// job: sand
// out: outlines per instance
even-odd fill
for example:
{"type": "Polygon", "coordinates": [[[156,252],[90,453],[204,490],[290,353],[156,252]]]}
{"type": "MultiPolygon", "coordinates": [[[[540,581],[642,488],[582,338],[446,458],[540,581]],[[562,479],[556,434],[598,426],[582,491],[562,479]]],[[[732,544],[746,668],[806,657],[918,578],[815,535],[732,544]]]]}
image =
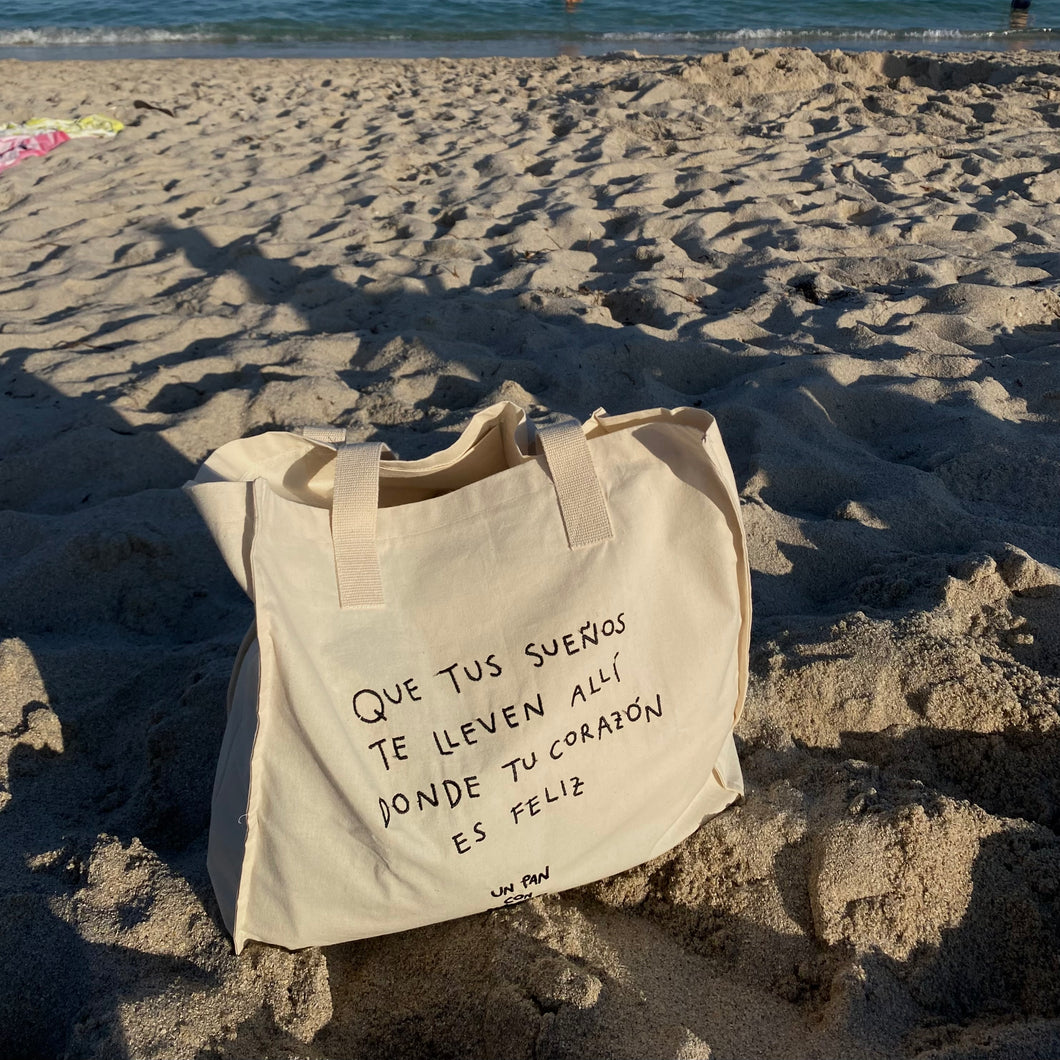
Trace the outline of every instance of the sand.
{"type": "Polygon", "coordinates": [[[1060,57],[1042,53],[922,56],[741,50],[697,59],[334,61],[0,62],[0,120],[99,113],[127,123],[115,141],[75,140],[0,175],[0,836],[0,1051],[5,1057],[860,1058],[1028,1058],[1060,1055],[1060,145],[1060,57]],[[540,415],[697,404],[718,416],[736,472],[751,549],[756,612],[750,702],[737,730],[747,798],[658,861],[585,889],[402,935],[295,953],[252,943],[237,959],[219,921],[204,863],[210,795],[231,660],[251,613],[180,486],[213,448],[245,433],[312,422],[345,423],[413,458],[447,443],[475,409],[506,398],[540,415]]]}

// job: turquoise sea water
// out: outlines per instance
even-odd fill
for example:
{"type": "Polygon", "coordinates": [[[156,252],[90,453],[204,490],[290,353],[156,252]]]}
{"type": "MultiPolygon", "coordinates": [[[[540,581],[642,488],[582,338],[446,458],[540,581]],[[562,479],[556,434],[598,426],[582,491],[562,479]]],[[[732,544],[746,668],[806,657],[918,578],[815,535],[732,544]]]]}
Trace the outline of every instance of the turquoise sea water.
{"type": "Polygon", "coordinates": [[[439,55],[546,55],[560,52],[592,54],[631,48],[647,53],[698,53],[737,46],[799,45],[813,48],[971,50],[1019,47],[1060,48],[1060,0],[1032,0],[1026,25],[1012,25],[1009,0],[807,0],[743,0],[727,4],[701,0],[349,0],[190,0],[165,6],[151,0],[8,0],[0,5],[0,57],[38,58],[227,55],[353,55],[404,56],[439,55]]]}

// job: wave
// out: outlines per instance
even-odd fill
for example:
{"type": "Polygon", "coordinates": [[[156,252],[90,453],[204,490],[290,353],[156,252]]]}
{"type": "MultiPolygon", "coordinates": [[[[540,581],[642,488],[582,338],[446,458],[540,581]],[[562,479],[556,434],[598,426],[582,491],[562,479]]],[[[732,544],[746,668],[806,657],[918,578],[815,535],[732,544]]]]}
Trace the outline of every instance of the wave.
{"type": "Polygon", "coordinates": [[[828,27],[794,29],[782,28],[750,28],[702,31],[652,31],[559,33],[547,30],[502,31],[486,29],[461,33],[377,33],[331,24],[299,24],[295,30],[289,21],[266,21],[158,27],[126,26],[96,27],[39,27],[0,30],[0,48],[114,47],[189,43],[227,45],[235,44],[336,45],[346,43],[358,45],[406,43],[410,46],[430,42],[548,42],[560,40],[586,44],[614,44],[691,45],[710,50],[728,44],[760,43],[809,44],[905,43],[986,44],[1009,39],[1055,41],[1059,35],[1053,28],[1041,27],[1012,30],[978,30],[911,28],[900,29],[828,27]]]}
{"type": "Polygon", "coordinates": [[[0,46],[7,47],[25,46],[30,47],[119,45],[123,44],[193,42],[220,42],[223,38],[207,28],[201,30],[148,27],[107,27],[85,28],[44,27],[39,29],[24,29],[0,30],[0,46]]]}
{"type": "Polygon", "coordinates": [[[831,40],[914,41],[954,41],[959,40],[978,41],[998,39],[1056,36],[1057,31],[1049,27],[1012,30],[976,30],[921,28],[890,29],[878,28],[869,29],[821,27],[797,29],[781,28],[753,28],[696,32],[649,32],[605,33],[600,35],[600,39],[659,41],[671,40],[678,41],[724,42],[773,41],[796,42],[804,40],[823,41],[831,40]]]}

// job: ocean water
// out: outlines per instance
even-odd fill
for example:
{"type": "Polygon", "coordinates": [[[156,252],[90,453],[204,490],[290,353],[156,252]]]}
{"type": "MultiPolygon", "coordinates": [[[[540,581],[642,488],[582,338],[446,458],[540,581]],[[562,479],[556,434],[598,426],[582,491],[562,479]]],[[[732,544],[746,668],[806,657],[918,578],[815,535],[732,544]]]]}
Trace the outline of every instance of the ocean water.
{"type": "Polygon", "coordinates": [[[0,57],[32,59],[78,56],[87,58],[250,55],[423,56],[593,54],[629,49],[658,54],[699,53],[743,46],[795,45],[821,49],[993,50],[1022,47],[1060,49],[1060,0],[1034,0],[1024,18],[1013,18],[1008,0],[740,0],[730,3],[695,0],[189,0],[167,5],[151,0],[5,0],[0,5],[0,57]]]}

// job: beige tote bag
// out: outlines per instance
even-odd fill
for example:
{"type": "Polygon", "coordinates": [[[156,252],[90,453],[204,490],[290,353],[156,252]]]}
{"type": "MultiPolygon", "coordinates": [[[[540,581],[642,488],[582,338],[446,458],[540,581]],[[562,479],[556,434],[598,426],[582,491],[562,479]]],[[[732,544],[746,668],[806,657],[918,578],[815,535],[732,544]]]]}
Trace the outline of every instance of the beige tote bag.
{"type": "Polygon", "coordinates": [[[504,402],[477,414],[454,445],[425,459],[402,462],[380,444],[348,444],[341,428],[273,432],[228,443],[213,454],[187,487],[233,573],[255,603],[256,620],[237,657],[213,798],[208,864],[221,912],[238,950],[251,939],[293,948],[324,945],[413,928],[584,884],[639,864],[671,848],[743,792],[732,732],[745,695],[750,624],[749,571],[734,479],[713,417],[687,407],[592,418],[533,430],[518,407],[504,402]]]}

